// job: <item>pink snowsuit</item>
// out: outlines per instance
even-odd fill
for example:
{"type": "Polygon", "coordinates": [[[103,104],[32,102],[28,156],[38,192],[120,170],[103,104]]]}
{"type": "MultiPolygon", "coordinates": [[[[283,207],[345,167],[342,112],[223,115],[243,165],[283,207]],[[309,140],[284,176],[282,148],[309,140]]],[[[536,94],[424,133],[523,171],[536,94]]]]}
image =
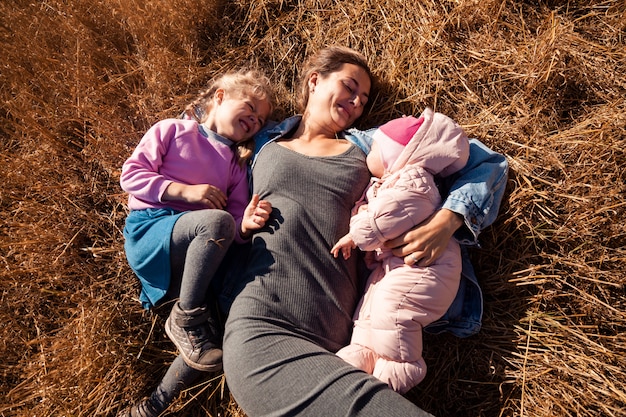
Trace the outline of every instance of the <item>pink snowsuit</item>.
{"type": "Polygon", "coordinates": [[[426,365],[422,357],[422,328],[443,316],[454,299],[460,282],[461,264],[460,248],[456,240],[451,239],[444,253],[429,267],[407,266],[403,259],[393,255],[390,250],[383,247],[383,243],[400,235],[427,218],[441,206],[441,197],[434,181],[434,175],[447,176],[459,170],[466,164],[469,154],[468,138],[459,125],[449,118],[427,108],[420,117],[422,123],[381,179],[373,183],[367,191],[367,210],[354,215],[351,220],[350,235],[361,250],[372,251],[376,262],[367,282],[366,291],[356,310],[351,343],[336,353],[345,361],[375,376],[400,393],[406,392],[423,380],[426,373],[426,365]]]}

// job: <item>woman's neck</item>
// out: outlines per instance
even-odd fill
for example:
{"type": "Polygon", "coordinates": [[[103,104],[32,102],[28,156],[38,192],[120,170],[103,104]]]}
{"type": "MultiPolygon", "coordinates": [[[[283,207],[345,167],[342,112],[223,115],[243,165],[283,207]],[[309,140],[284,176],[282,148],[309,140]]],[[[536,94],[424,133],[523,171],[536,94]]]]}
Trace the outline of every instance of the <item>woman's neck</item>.
{"type": "Polygon", "coordinates": [[[311,119],[306,112],[305,112],[300,123],[292,136],[293,138],[297,138],[301,140],[310,142],[319,139],[335,139],[338,137],[336,131],[329,127],[319,123],[311,119]]]}
{"type": "Polygon", "coordinates": [[[338,136],[337,132],[327,129],[321,128],[320,126],[307,121],[304,117],[291,136],[280,141],[279,144],[299,153],[309,156],[331,156],[338,155],[345,152],[352,146],[350,142],[338,136]]]}

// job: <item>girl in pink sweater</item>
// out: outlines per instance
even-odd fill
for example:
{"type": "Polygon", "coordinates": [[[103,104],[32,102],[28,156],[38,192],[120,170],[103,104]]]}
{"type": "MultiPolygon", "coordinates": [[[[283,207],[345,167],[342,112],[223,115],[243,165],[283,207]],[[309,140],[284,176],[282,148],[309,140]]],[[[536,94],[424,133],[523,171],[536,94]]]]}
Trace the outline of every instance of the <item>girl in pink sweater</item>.
{"type": "Polygon", "coordinates": [[[441,206],[441,199],[434,180],[434,175],[447,176],[463,168],[469,156],[469,141],[463,130],[449,118],[427,108],[420,117],[404,117],[390,121],[375,131],[373,146],[367,157],[368,168],[374,177],[366,193],[367,201],[357,207],[351,221],[349,234],[340,239],[331,251],[337,258],[340,252],[347,258],[354,247],[369,251],[371,272],[366,287],[366,292],[356,310],[351,344],[336,352],[340,357],[356,367],[372,374],[400,393],[404,393],[422,381],[427,370],[422,355],[422,328],[443,316],[454,299],[459,286],[461,270],[461,258],[459,244],[452,238],[445,251],[431,266],[406,265],[403,258],[396,257],[383,244],[430,217],[441,206]]]}
{"type": "Polygon", "coordinates": [[[178,349],[183,359],[190,367],[203,371],[220,371],[222,362],[221,335],[214,316],[209,285],[216,270],[233,240],[242,242],[263,226],[271,210],[271,205],[255,196],[250,200],[245,163],[252,153],[252,138],[262,127],[272,111],[272,89],[268,79],[256,71],[241,71],[220,76],[187,109],[188,119],[168,119],[160,121],[150,128],[123,166],[120,183],[124,191],[129,193],[129,212],[124,230],[126,256],[131,267],[138,277],[142,286],[140,298],[146,309],[177,298],[165,325],[166,332],[178,349]],[[195,120],[193,109],[199,107],[205,111],[202,120],[195,120]]]}

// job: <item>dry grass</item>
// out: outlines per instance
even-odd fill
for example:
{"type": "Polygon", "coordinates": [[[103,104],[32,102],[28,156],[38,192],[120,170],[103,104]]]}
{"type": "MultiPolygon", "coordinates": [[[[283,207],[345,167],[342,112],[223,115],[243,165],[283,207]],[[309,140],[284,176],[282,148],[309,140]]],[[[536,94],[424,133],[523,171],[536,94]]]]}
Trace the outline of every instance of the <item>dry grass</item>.
{"type": "MultiPolygon", "coordinates": [[[[0,126],[1,146],[0,176],[4,179],[0,194],[0,324],[0,416],[106,416],[152,389],[176,353],[163,332],[163,316],[143,312],[136,299],[138,286],[124,259],[121,230],[127,210],[118,182],[120,167],[146,129],[156,120],[177,114],[213,74],[252,62],[266,68],[280,91],[282,114],[294,112],[293,87],[306,52],[333,42],[363,50],[381,80],[381,90],[363,124],[371,125],[402,113],[419,113],[426,104],[457,119],[468,132],[509,157],[512,174],[499,220],[482,235],[482,249],[471,252],[485,292],[484,328],[479,335],[462,341],[449,336],[427,337],[425,349],[430,371],[425,381],[408,395],[412,401],[436,415],[477,416],[621,416],[626,403],[626,205],[624,201],[626,173],[626,4],[621,0],[525,1],[521,0],[393,1],[273,1],[109,0],[42,1],[10,0],[0,3],[0,126]]],[[[181,416],[241,415],[220,376],[185,392],[170,410],[181,416]]]]}

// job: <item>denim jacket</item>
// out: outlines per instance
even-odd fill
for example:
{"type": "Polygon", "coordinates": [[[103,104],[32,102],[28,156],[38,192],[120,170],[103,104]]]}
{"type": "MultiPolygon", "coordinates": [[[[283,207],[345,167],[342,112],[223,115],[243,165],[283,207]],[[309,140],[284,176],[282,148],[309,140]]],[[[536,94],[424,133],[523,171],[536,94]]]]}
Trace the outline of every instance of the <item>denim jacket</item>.
{"type": "MultiPolygon", "coordinates": [[[[494,152],[476,139],[470,139],[470,157],[465,167],[456,173],[439,181],[441,194],[444,199],[442,207],[464,216],[464,225],[454,235],[461,245],[463,262],[460,286],[455,299],[446,313],[442,318],[427,326],[424,330],[433,334],[449,332],[458,337],[468,337],[477,333],[481,327],[483,311],[483,295],[475,273],[467,253],[467,246],[479,246],[478,237],[481,231],[495,221],[506,186],[508,171],[508,163],[504,155],[494,152]]],[[[301,116],[293,116],[278,124],[274,123],[267,126],[255,136],[255,158],[260,149],[268,143],[283,136],[297,127],[301,120],[301,116]]],[[[362,149],[366,154],[370,152],[373,129],[362,131],[355,128],[343,132],[343,137],[362,149]]]]}

